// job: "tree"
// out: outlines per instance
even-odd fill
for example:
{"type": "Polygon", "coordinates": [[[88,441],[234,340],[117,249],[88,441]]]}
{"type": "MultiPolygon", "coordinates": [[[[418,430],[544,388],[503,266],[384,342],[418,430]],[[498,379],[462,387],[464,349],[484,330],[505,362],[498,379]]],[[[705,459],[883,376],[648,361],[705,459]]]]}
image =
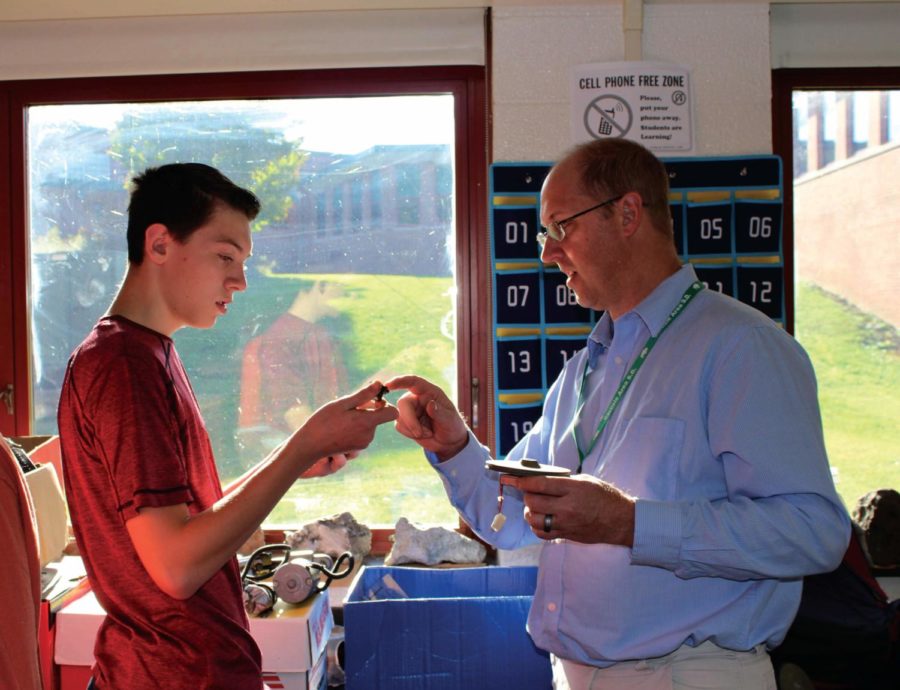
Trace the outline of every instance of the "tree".
{"type": "Polygon", "coordinates": [[[265,122],[272,115],[248,102],[187,102],[183,103],[140,104],[124,113],[111,133],[110,156],[118,170],[112,177],[125,180],[148,167],[177,162],[200,162],[214,166],[238,184],[252,190],[261,199],[262,209],[253,226],[255,231],[284,221],[293,205],[291,191],[296,188],[300,170],[307,156],[301,149],[302,139],[287,140],[282,131],[265,122]]]}

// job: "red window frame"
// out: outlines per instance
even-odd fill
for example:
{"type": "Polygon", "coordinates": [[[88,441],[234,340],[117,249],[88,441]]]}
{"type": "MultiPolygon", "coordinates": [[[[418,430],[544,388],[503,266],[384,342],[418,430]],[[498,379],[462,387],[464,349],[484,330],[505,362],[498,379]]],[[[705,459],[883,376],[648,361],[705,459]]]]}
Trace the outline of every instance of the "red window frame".
{"type": "Polygon", "coordinates": [[[785,272],[785,299],[786,309],[785,328],[790,333],[794,333],[795,312],[793,235],[794,231],[793,198],[793,121],[792,114],[793,90],[892,90],[900,87],[900,75],[897,68],[862,68],[785,68],[772,70],[772,124],[773,152],[782,158],[784,179],[783,190],[783,237],[785,272]]]}
{"type": "MultiPolygon", "coordinates": [[[[12,382],[16,396],[13,415],[0,403],[0,432],[10,435],[31,434],[31,391],[28,292],[30,258],[28,253],[25,117],[28,106],[36,105],[113,102],[118,101],[139,102],[216,99],[359,96],[451,93],[454,97],[456,129],[456,192],[458,292],[458,406],[471,420],[473,409],[481,409],[480,420],[489,420],[491,395],[489,374],[490,332],[490,282],[487,218],[487,182],[488,140],[485,66],[452,66],[446,67],[375,68],[138,76],[24,81],[0,83],[0,261],[0,295],[10,294],[11,300],[0,300],[0,390],[12,382]]],[[[473,430],[483,443],[490,443],[490,428],[484,421],[473,430]]]]}

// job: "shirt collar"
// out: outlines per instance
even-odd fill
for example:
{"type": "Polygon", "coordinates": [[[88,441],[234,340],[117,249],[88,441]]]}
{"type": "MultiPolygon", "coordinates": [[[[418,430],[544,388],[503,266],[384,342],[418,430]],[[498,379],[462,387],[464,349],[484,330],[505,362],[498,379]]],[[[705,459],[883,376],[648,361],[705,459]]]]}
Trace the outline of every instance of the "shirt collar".
{"type": "Polygon", "coordinates": [[[609,316],[608,312],[604,312],[587,339],[588,357],[588,366],[591,370],[596,367],[598,357],[609,347],[612,341],[614,326],[613,320],[609,316]]]}
{"type": "MultiPolygon", "coordinates": [[[[652,336],[657,336],[669,315],[689,285],[697,279],[693,266],[685,263],[679,270],[660,283],[644,300],[628,313],[634,313],[643,321],[652,336]]],[[[589,336],[587,342],[590,366],[594,366],[598,355],[610,346],[614,331],[614,323],[608,312],[604,312],[589,336]]]]}
{"type": "Polygon", "coordinates": [[[652,336],[658,336],[668,317],[690,285],[698,279],[692,265],[684,264],[678,271],[664,280],[639,304],[633,310],[644,322],[652,336]]]}

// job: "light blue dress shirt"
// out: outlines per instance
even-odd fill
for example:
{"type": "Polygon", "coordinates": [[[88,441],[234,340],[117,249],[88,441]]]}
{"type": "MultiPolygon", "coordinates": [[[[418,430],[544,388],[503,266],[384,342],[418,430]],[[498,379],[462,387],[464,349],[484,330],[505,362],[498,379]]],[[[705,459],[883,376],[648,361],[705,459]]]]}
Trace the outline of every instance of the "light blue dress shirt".
{"type": "MultiPolygon", "coordinates": [[[[584,463],[583,472],[599,477],[636,498],[634,548],[559,540],[546,543],[541,552],[539,577],[527,627],[537,645],[559,656],[603,668],[621,660],[660,657],[685,644],[694,646],[708,640],[726,649],[747,650],[763,642],[771,648],[781,643],[799,605],[803,575],[835,569],[845,552],[850,533],[850,519],[835,490],[825,452],[814,373],[806,353],[793,338],[760,312],[712,290],[702,290],[661,336],[584,463]]],[[[696,274],[688,264],[659,285],[639,306],[614,321],[604,314],[590,336],[597,361],[588,377],[581,443],[586,450],[599,420],[622,378],[651,334],[656,334],[696,274]]],[[[510,488],[505,491],[506,524],[497,534],[489,528],[497,509],[497,474],[483,468],[490,452],[471,435],[466,449],[442,464],[430,453],[429,460],[441,475],[453,505],[481,537],[500,548],[511,549],[538,541],[522,518],[522,496],[510,488]]],[[[506,458],[514,460],[525,457],[575,469],[579,460],[570,428],[578,403],[578,389],[589,352],[586,347],[570,360],[546,396],[542,417],[506,458]]]]}

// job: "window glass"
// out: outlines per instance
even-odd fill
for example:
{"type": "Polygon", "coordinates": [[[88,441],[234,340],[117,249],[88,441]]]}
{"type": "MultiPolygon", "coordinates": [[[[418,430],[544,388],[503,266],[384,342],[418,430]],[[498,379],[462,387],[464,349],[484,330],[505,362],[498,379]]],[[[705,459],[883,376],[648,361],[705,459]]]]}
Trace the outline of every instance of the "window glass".
{"type": "MultiPolygon", "coordinates": [[[[249,187],[262,199],[263,211],[255,222],[253,256],[248,264],[248,291],[237,295],[227,314],[211,331],[184,329],[174,339],[190,376],[213,443],[224,484],[241,474],[277,445],[317,407],[376,378],[412,372],[432,378],[456,396],[456,301],[453,96],[445,95],[410,96],[33,106],[27,112],[34,413],[34,433],[56,433],[56,404],[68,356],[110,304],[126,268],[125,230],[129,179],[147,167],[172,162],[198,161],[214,165],[239,184],[249,187]]],[[[438,478],[415,445],[384,424],[370,448],[335,476],[298,482],[269,517],[270,525],[293,525],[346,510],[368,525],[393,524],[399,516],[430,523],[457,523],[438,478]]]]}
{"type": "Polygon", "coordinates": [[[896,487],[900,468],[900,339],[897,328],[900,323],[900,254],[897,242],[897,220],[900,204],[896,191],[896,172],[900,167],[900,91],[793,91],[793,180],[796,287],[795,332],[810,355],[817,373],[827,448],[838,490],[851,509],[867,491],[896,487]]]}

